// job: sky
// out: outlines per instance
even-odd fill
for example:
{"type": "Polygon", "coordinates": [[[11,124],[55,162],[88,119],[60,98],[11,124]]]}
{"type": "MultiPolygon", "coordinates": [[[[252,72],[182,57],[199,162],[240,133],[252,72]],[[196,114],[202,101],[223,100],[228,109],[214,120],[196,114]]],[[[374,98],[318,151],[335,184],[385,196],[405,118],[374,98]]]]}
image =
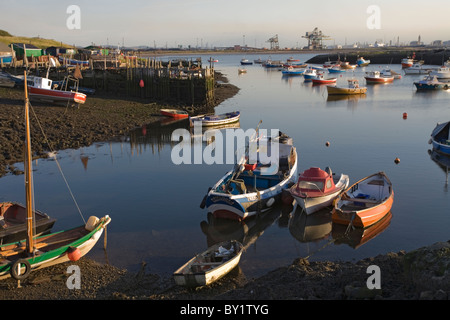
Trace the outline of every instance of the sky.
{"type": "Polygon", "coordinates": [[[423,43],[428,44],[435,40],[450,40],[450,6],[448,0],[388,0],[342,0],[338,1],[292,0],[165,0],[90,1],[80,0],[23,0],[19,1],[1,0],[0,13],[0,28],[15,36],[42,37],[77,46],[97,45],[167,47],[201,47],[208,48],[238,45],[246,45],[252,47],[270,47],[268,40],[278,34],[280,48],[302,47],[307,45],[307,40],[301,36],[317,27],[331,39],[323,42],[328,45],[378,42],[407,43],[418,40],[419,34],[423,43]],[[73,4],[79,8],[78,12],[67,10],[73,4]]]}

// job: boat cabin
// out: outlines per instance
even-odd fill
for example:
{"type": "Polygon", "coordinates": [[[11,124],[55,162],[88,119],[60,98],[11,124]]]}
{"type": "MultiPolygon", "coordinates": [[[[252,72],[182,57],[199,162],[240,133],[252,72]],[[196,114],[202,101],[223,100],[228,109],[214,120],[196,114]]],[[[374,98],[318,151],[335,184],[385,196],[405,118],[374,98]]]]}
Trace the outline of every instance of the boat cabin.
{"type": "Polygon", "coordinates": [[[351,88],[359,88],[359,81],[355,79],[349,79],[348,82],[348,87],[351,88]]]}
{"type": "Polygon", "coordinates": [[[335,191],[335,184],[333,178],[332,170],[328,167],[323,170],[317,167],[313,167],[306,170],[301,174],[299,176],[298,181],[296,187],[296,191],[305,194],[310,197],[323,195],[329,192],[335,191]]]}
{"type": "Polygon", "coordinates": [[[34,77],[32,78],[27,80],[28,87],[29,86],[31,86],[37,88],[43,89],[47,89],[51,90],[52,88],[52,80],[51,80],[47,78],[38,77],[34,77]]]}

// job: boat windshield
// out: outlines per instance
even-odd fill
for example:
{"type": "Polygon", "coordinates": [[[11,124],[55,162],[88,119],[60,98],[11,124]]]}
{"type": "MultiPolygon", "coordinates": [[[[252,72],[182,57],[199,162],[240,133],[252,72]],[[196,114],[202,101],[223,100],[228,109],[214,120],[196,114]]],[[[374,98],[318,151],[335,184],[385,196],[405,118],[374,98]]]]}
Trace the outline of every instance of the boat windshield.
{"type": "Polygon", "coordinates": [[[313,181],[315,182],[307,181],[300,181],[298,182],[298,186],[300,189],[317,190],[322,190],[324,189],[324,185],[323,181],[313,181]]]}

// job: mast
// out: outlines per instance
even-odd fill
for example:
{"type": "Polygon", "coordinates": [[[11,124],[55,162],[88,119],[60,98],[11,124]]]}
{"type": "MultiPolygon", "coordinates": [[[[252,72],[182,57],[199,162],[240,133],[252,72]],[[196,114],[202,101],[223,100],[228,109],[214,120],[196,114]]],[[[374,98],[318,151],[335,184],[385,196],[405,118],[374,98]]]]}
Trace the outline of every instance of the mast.
{"type": "Polygon", "coordinates": [[[24,75],[25,99],[25,124],[26,128],[25,145],[25,157],[24,161],[25,169],[25,190],[26,198],[27,220],[27,236],[26,249],[29,254],[33,253],[34,246],[33,229],[32,199],[32,182],[31,159],[31,136],[30,132],[29,109],[29,103],[27,87],[27,75],[25,70],[24,75]]]}

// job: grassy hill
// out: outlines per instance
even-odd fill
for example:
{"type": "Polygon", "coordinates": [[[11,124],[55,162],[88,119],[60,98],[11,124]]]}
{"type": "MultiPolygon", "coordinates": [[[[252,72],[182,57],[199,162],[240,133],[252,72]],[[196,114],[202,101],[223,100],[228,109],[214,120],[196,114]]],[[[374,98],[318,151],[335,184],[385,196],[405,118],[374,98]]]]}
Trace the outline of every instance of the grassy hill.
{"type": "Polygon", "coordinates": [[[11,43],[20,43],[31,44],[39,48],[44,49],[51,46],[55,46],[66,47],[68,48],[73,46],[51,39],[46,39],[38,37],[27,37],[15,36],[11,35],[6,31],[0,29],[0,42],[1,42],[7,45],[11,43]]]}

